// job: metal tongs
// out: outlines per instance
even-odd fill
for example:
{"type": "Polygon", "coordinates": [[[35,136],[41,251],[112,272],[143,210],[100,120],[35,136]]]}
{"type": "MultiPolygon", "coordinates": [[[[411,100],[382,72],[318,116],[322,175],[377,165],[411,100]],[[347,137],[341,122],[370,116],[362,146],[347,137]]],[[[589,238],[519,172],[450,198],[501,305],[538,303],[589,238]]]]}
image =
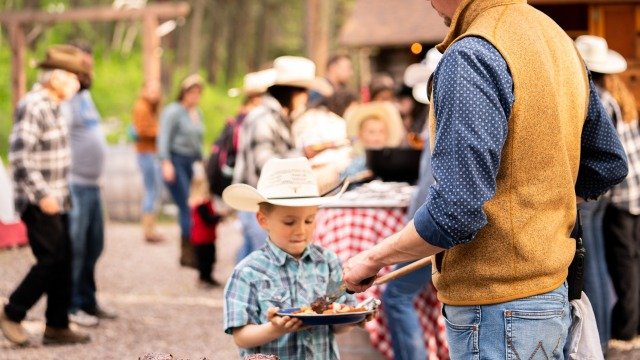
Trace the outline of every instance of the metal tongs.
{"type": "Polygon", "coordinates": [[[369,297],[355,306],[357,307],[355,308],[364,308],[368,310],[368,311],[375,310],[376,310],[381,303],[381,300],[377,299],[373,297],[369,297]]]}

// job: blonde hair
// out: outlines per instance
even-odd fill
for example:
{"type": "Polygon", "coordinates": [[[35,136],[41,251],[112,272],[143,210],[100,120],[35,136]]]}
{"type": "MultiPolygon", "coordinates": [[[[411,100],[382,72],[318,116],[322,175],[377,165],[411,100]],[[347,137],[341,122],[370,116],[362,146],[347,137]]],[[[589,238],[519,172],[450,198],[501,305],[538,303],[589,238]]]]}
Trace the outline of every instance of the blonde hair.
{"type": "Polygon", "coordinates": [[[638,111],[636,101],[634,96],[619,76],[614,74],[608,74],[604,76],[603,82],[604,88],[611,94],[618,104],[621,110],[622,118],[623,122],[628,123],[633,122],[638,120],[638,111]]]}

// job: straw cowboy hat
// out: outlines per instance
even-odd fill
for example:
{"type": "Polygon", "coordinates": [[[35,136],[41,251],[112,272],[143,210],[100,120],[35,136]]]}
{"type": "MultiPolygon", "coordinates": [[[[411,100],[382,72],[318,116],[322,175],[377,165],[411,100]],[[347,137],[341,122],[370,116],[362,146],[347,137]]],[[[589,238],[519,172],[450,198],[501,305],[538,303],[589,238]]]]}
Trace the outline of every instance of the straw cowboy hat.
{"type": "Polygon", "coordinates": [[[198,74],[194,74],[187,76],[180,84],[180,90],[182,91],[186,91],[190,89],[195,86],[203,87],[204,83],[204,81],[200,75],[198,74]]]}
{"type": "Polygon", "coordinates": [[[324,197],[320,195],[317,179],[313,172],[308,160],[302,156],[297,158],[282,159],[275,158],[268,161],[263,168],[256,188],[245,184],[232,184],[223,191],[222,198],[228,205],[237,210],[255,212],[259,211],[259,203],[266,202],[274,205],[294,207],[317,206],[325,204],[335,200],[343,193],[346,187],[344,185],[338,195],[324,197]]]}
{"type": "Polygon", "coordinates": [[[266,92],[267,89],[274,84],[276,75],[276,69],[267,69],[265,70],[248,73],[244,76],[242,88],[233,88],[228,91],[229,96],[234,97],[244,94],[246,96],[250,96],[259,95],[266,92]]]}
{"type": "Polygon", "coordinates": [[[377,118],[385,122],[388,133],[388,138],[386,144],[389,147],[397,147],[402,143],[404,136],[404,129],[399,111],[392,103],[384,101],[376,101],[354,106],[345,113],[345,119],[347,126],[347,133],[350,139],[358,136],[361,123],[365,120],[371,118],[377,118]]]}
{"type": "Polygon", "coordinates": [[[289,56],[282,56],[274,59],[273,67],[276,72],[275,80],[273,85],[278,85],[299,87],[309,89],[313,87],[315,83],[315,73],[316,67],[313,61],[303,57],[289,56]]]}
{"type": "Polygon", "coordinates": [[[591,71],[606,74],[613,74],[620,73],[626,70],[627,66],[627,62],[622,55],[608,48],[608,45],[605,39],[597,36],[587,35],[583,35],[576,38],[575,44],[587,67],[591,71]]]}
{"type": "Polygon", "coordinates": [[[425,58],[422,62],[408,66],[404,74],[404,81],[405,85],[412,88],[412,94],[415,100],[424,104],[429,104],[429,94],[427,93],[428,79],[435,70],[442,56],[442,55],[436,48],[432,48],[427,53],[425,58]]]}
{"type": "Polygon", "coordinates": [[[38,67],[44,69],[60,69],[79,75],[90,75],[87,65],[84,61],[84,57],[82,51],[76,47],[71,45],[53,45],[46,50],[45,59],[38,64],[38,67]]]}

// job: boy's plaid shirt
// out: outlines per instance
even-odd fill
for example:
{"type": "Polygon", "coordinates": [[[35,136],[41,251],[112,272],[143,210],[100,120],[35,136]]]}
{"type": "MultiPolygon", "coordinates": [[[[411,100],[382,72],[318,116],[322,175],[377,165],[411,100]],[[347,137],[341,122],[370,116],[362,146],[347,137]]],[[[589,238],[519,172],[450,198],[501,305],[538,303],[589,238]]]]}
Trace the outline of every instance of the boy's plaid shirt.
{"type": "MultiPolygon", "coordinates": [[[[342,280],[342,270],[340,261],[334,252],[313,244],[309,245],[298,261],[271,242],[267,240],[267,245],[255,251],[238,264],[226,286],[224,294],[224,331],[230,335],[235,328],[251,324],[260,324],[267,323],[266,310],[271,307],[288,308],[308,305],[319,296],[327,294],[329,282],[333,279],[338,285],[342,280]]],[[[275,340],[258,347],[247,349],[240,349],[241,357],[251,354],[258,353],[278,355],[282,360],[331,360],[340,359],[335,338],[331,326],[313,326],[307,329],[287,334],[275,340]]],[[[344,295],[337,302],[355,305],[355,298],[351,295],[344,295]]]]}
{"type": "Polygon", "coordinates": [[[19,103],[15,111],[13,128],[10,136],[9,159],[12,165],[15,194],[16,209],[21,212],[29,204],[37,205],[42,198],[48,195],[55,197],[64,212],[70,208],[70,202],[67,178],[70,165],[70,153],[67,123],[61,114],[59,106],[51,100],[44,89],[35,89],[28,93],[19,103]]]}

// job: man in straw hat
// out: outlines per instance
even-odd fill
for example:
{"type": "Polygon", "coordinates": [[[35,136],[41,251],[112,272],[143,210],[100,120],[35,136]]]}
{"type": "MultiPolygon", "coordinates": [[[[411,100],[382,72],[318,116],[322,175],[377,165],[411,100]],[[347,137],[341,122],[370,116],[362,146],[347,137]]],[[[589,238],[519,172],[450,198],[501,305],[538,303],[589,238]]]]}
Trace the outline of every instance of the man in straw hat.
{"type": "Polygon", "coordinates": [[[432,78],[430,122],[433,172],[437,183],[431,186],[427,200],[404,229],[348,261],[345,266],[345,280],[351,290],[363,291],[370,285],[361,283],[385,266],[435,255],[433,280],[443,307],[452,359],[487,358],[532,358],[541,352],[562,360],[571,321],[569,290],[578,299],[580,289],[577,282],[566,283],[569,267],[576,253],[576,241],[570,237],[576,221],[576,201],[596,198],[627,175],[627,165],[623,149],[598,98],[587,71],[572,41],[557,24],[522,0],[431,0],[432,5],[450,27],[448,35],[437,47],[444,54],[432,78]]]}
{"type": "Polygon", "coordinates": [[[60,103],[72,97],[80,88],[78,77],[86,74],[81,51],[75,47],[67,45],[55,45],[47,49],[45,60],[38,65],[41,69],[38,78],[38,85],[19,102],[14,115],[14,124],[10,139],[9,157],[13,168],[16,207],[27,227],[30,245],[36,258],[36,263],[12,294],[0,315],[0,328],[7,339],[18,345],[27,345],[29,337],[21,323],[27,313],[43,294],[47,294],[46,326],[43,340],[45,344],[83,343],[89,341],[89,336],[70,329],[68,315],[71,296],[71,243],[69,235],[68,214],[71,206],[67,179],[70,163],[70,154],[67,124],[60,111],[60,103]]]}
{"type": "Polygon", "coordinates": [[[585,226],[584,239],[586,248],[597,249],[592,256],[587,257],[587,270],[585,276],[585,292],[591,299],[598,324],[601,344],[606,349],[610,337],[620,340],[632,340],[640,331],[640,262],[637,255],[640,251],[640,234],[637,230],[640,225],[640,149],[640,132],[638,126],[638,115],[635,98],[616,75],[627,69],[627,63],[622,55],[610,49],[605,39],[597,36],[583,35],[574,41],[592,75],[604,107],[608,111],[622,143],[629,161],[629,174],[623,181],[612,189],[606,199],[593,203],[582,204],[581,211],[584,222],[593,225],[589,227],[585,226]],[[613,299],[608,289],[613,282],[617,299],[612,312],[613,299]]]}
{"type": "MultiPolygon", "coordinates": [[[[263,99],[263,103],[248,114],[242,127],[236,165],[234,171],[234,183],[244,183],[255,187],[262,169],[267,161],[273,158],[285,158],[302,155],[300,151],[295,148],[291,132],[291,127],[294,119],[304,111],[308,96],[308,89],[313,86],[315,79],[315,64],[310,60],[302,57],[288,56],[283,56],[274,60],[273,66],[275,77],[272,85],[268,87],[267,92],[263,99]]],[[[265,234],[258,225],[253,214],[240,211],[238,215],[243,227],[244,244],[237,257],[238,261],[254,250],[264,245],[265,234]]]]}
{"type": "MultiPolygon", "coordinates": [[[[271,159],[264,165],[256,188],[247,184],[233,184],[224,190],[223,199],[228,205],[240,211],[251,212],[268,235],[264,237],[267,245],[249,255],[236,266],[224,292],[224,332],[232,335],[242,357],[253,353],[275,354],[282,360],[313,359],[339,359],[339,354],[334,334],[350,330],[350,325],[315,326],[303,328],[301,319],[278,314],[279,310],[312,303],[317,298],[327,294],[329,283],[342,283],[342,273],[340,261],[335,253],[312,243],[316,213],[319,206],[335,200],[339,195],[325,197],[321,196],[316,178],[307,159],[300,157],[287,159],[271,159]]],[[[344,294],[336,302],[352,306],[355,302],[353,296],[344,294]]]]}

